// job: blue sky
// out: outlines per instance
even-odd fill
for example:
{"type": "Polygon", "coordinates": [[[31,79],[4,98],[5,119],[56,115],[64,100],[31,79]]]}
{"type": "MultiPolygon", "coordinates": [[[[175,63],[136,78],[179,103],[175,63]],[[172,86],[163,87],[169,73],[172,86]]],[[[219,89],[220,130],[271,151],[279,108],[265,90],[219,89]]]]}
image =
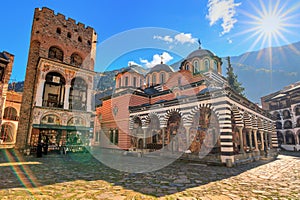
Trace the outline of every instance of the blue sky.
{"type": "Polygon", "coordinates": [[[68,0],[30,0],[26,1],[7,1],[1,5],[1,14],[0,51],[7,51],[15,55],[15,60],[12,78],[19,81],[24,79],[28,53],[31,27],[33,17],[34,7],[47,7],[94,28],[98,34],[97,72],[110,68],[124,67],[131,61],[146,67],[150,67],[161,60],[159,55],[163,54],[164,61],[171,64],[198,47],[197,39],[201,39],[202,47],[210,50],[220,57],[239,55],[248,51],[258,50],[264,47],[282,45],[300,41],[300,15],[299,1],[293,0],[193,0],[186,1],[180,0],[176,1],[166,0],[89,0],[84,1],[68,0]],[[110,60],[101,59],[106,57],[103,52],[111,52],[110,60]],[[119,48],[120,51],[113,51],[119,48]]]}

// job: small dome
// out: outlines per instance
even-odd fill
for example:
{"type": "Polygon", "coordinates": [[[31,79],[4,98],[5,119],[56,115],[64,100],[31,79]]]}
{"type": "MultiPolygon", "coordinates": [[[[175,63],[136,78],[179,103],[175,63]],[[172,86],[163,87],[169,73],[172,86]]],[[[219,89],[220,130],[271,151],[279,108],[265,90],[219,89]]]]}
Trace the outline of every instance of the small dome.
{"type": "Polygon", "coordinates": [[[174,69],[171,67],[165,64],[157,64],[159,65],[155,65],[148,73],[149,75],[149,73],[158,72],[164,71],[167,72],[174,72],[174,69]]]}
{"type": "Polygon", "coordinates": [[[197,50],[196,50],[191,53],[187,56],[187,59],[190,59],[196,57],[211,56],[215,56],[211,51],[203,49],[199,49],[197,50]]]}

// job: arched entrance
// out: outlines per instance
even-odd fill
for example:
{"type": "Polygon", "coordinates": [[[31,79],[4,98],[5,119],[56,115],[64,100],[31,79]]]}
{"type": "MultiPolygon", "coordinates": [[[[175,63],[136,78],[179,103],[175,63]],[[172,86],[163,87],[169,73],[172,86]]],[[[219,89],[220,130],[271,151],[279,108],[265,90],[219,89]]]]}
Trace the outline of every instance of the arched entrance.
{"type": "Polygon", "coordinates": [[[136,116],[136,117],[133,118],[133,129],[131,133],[131,147],[134,148],[143,149],[143,139],[140,138],[144,138],[144,133],[142,127],[142,122],[140,118],[136,116]]]}
{"type": "Polygon", "coordinates": [[[189,148],[192,153],[198,153],[201,151],[208,153],[220,153],[219,127],[219,125],[217,117],[210,107],[200,107],[199,109],[194,116],[193,121],[192,127],[190,130],[190,138],[191,144],[190,148],[189,148]]]}
{"type": "Polygon", "coordinates": [[[296,144],[295,140],[294,133],[290,131],[286,131],[285,136],[286,140],[286,144],[289,145],[295,145],[296,144]]]}
{"type": "Polygon", "coordinates": [[[174,111],[170,113],[169,116],[167,123],[166,133],[167,137],[167,144],[169,144],[169,148],[168,149],[172,151],[179,151],[183,149],[184,148],[182,143],[179,143],[184,140],[181,138],[179,138],[183,135],[182,130],[184,129],[182,126],[182,119],[180,113],[174,111]]]}
{"type": "Polygon", "coordinates": [[[283,135],[279,130],[277,133],[278,144],[280,148],[283,143],[284,145],[284,139],[283,135]]]}

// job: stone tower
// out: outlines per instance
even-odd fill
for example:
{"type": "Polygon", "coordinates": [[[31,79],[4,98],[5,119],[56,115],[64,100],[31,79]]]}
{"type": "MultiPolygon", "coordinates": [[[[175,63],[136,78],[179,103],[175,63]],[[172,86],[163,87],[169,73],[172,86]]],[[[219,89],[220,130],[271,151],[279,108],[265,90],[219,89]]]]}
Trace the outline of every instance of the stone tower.
{"type": "MultiPolygon", "coordinates": [[[[72,112],[78,112],[77,115],[87,120],[91,112],[91,98],[93,86],[94,67],[94,63],[96,51],[96,45],[97,35],[94,29],[85,25],[70,18],[66,19],[65,15],[59,14],[55,14],[53,10],[45,7],[41,9],[37,8],[35,9],[31,33],[30,45],[24,86],[24,90],[19,124],[17,136],[16,148],[22,149],[35,144],[33,134],[38,134],[43,130],[55,129],[61,136],[66,133],[61,129],[68,130],[68,126],[72,112]],[[85,101],[86,105],[76,109],[70,105],[74,103],[74,97],[76,93],[74,77],[81,77],[86,87],[85,101]],[[50,115],[57,121],[53,125],[50,115]],[[58,92],[55,92],[53,88],[57,88],[58,92]],[[51,114],[46,116],[46,112],[51,114]]],[[[85,126],[90,126],[86,122],[85,126]]]]}

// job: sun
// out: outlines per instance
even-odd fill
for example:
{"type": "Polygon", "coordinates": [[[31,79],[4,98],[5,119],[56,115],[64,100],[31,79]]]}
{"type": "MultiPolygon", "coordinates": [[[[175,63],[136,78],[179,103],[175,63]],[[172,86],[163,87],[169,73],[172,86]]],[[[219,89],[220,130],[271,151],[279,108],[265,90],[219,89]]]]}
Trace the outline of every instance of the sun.
{"type": "Polygon", "coordinates": [[[283,21],[281,16],[274,14],[268,14],[264,16],[262,16],[261,20],[258,21],[258,27],[257,27],[261,32],[261,33],[270,37],[273,35],[275,36],[280,34],[280,29],[281,31],[284,26],[283,21]]]}
{"type": "MultiPolygon", "coordinates": [[[[288,0],[270,0],[262,1],[264,0],[259,0],[259,4],[255,4],[250,1],[249,2],[252,8],[252,12],[246,11],[241,11],[241,13],[245,15],[248,20],[244,22],[247,28],[243,31],[237,35],[248,35],[247,40],[255,39],[250,48],[251,50],[260,45],[260,49],[261,48],[271,47],[275,45],[279,46],[283,42],[288,44],[289,43],[287,35],[291,34],[290,28],[293,27],[300,26],[297,24],[292,24],[293,19],[297,19],[298,15],[295,11],[295,7],[288,6],[288,0]]],[[[299,5],[295,6],[299,8],[299,5]]]]}

